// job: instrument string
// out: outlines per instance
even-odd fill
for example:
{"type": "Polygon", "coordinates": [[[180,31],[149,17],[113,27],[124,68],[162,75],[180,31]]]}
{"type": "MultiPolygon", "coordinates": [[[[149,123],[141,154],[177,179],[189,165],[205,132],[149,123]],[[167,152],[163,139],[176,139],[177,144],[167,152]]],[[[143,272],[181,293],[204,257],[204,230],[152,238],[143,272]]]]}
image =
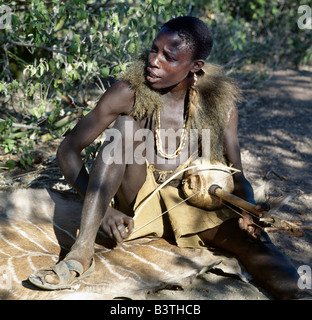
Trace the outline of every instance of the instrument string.
{"type": "MultiPolygon", "coordinates": [[[[187,201],[201,192],[206,191],[206,189],[204,188],[199,189],[199,190],[183,200],[172,207],[163,212],[159,215],[155,217],[136,229],[131,233],[133,234],[146,226],[162,216],[183,203],[187,201]]],[[[173,177],[173,176],[168,179],[161,185],[157,188],[154,191],[145,201],[136,214],[137,215],[142,209],[145,204],[149,201],[151,197],[168,183],[173,177]]],[[[188,167],[185,169],[183,169],[175,174],[174,176],[181,173],[182,171],[186,171],[186,169],[190,169],[195,167],[199,168],[198,167],[202,170],[209,170],[218,169],[218,167],[216,166],[212,166],[203,168],[203,165],[197,166],[199,165],[195,165],[195,166],[188,167]]],[[[240,171],[236,169],[231,167],[227,168],[233,171],[232,172],[228,174],[231,176],[240,171]]],[[[224,180],[228,178],[228,176],[223,178],[220,180],[224,180]]]]}

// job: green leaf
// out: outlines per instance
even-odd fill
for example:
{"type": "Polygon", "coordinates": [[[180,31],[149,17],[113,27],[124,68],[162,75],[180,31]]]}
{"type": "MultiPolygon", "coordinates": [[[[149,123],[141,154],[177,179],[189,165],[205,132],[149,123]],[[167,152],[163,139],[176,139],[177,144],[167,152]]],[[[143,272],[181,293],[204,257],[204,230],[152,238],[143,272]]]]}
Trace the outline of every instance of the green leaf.
{"type": "Polygon", "coordinates": [[[15,168],[16,164],[16,162],[14,160],[10,159],[7,161],[6,160],[5,167],[9,169],[10,169],[10,170],[15,168]]]}
{"type": "Polygon", "coordinates": [[[73,71],[73,76],[74,80],[79,80],[81,77],[80,73],[76,70],[73,71]]]}
{"type": "Polygon", "coordinates": [[[79,20],[83,20],[87,18],[87,12],[84,10],[79,10],[77,14],[77,16],[79,20]]]}
{"type": "Polygon", "coordinates": [[[28,153],[26,156],[26,161],[28,165],[31,165],[32,163],[32,158],[28,153]]]}
{"type": "Polygon", "coordinates": [[[57,116],[54,110],[53,110],[49,116],[48,119],[48,123],[51,124],[55,122],[57,117],[57,116]]]}
{"type": "Polygon", "coordinates": [[[54,26],[54,31],[56,31],[62,28],[64,24],[66,18],[67,17],[63,16],[61,18],[55,27],[54,26]]]}
{"type": "Polygon", "coordinates": [[[13,14],[11,16],[12,21],[12,25],[18,27],[22,24],[21,23],[17,15],[13,14]]]}
{"type": "Polygon", "coordinates": [[[75,42],[79,45],[81,43],[80,36],[79,34],[74,34],[73,39],[74,37],[75,42]]]}
{"type": "Polygon", "coordinates": [[[12,151],[14,147],[15,142],[14,140],[9,138],[5,138],[4,141],[5,141],[8,152],[12,151]]]}
{"type": "Polygon", "coordinates": [[[6,87],[4,83],[0,83],[0,93],[5,91],[6,89],[6,87]]]}
{"type": "Polygon", "coordinates": [[[24,160],[22,156],[19,160],[20,164],[24,167],[26,167],[25,161],[24,160]]]}
{"type": "Polygon", "coordinates": [[[78,47],[76,43],[71,43],[70,47],[69,48],[71,54],[75,54],[78,50],[78,47]]]}
{"type": "Polygon", "coordinates": [[[109,68],[105,67],[101,69],[101,75],[103,78],[107,78],[108,77],[110,72],[109,68]]]}
{"type": "Polygon", "coordinates": [[[74,58],[74,56],[72,55],[68,55],[67,60],[68,58],[68,63],[72,63],[74,58]]]}
{"type": "Polygon", "coordinates": [[[120,69],[120,67],[119,66],[115,66],[113,69],[112,73],[115,74],[119,73],[120,69]]]}
{"type": "Polygon", "coordinates": [[[93,67],[92,61],[88,60],[87,63],[87,71],[90,72],[92,71],[92,65],[93,67]]]}
{"type": "Polygon", "coordinates": [[[135,43],[130,43],[128,50],[129,53],[133,54],[135,52],[136,48],[135,43]]]}

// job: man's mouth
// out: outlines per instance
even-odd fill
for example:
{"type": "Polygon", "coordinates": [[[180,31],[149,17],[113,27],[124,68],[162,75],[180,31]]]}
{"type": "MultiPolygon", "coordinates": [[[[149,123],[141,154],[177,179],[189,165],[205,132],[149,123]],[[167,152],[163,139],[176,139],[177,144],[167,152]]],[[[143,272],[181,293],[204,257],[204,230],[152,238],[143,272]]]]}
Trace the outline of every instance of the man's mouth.
{"type": "Polygon", "coordinates": [[[147,68],[147,78],[157,79],[161,78],[153,72],[152,72],[150,68],[147,68]]]}

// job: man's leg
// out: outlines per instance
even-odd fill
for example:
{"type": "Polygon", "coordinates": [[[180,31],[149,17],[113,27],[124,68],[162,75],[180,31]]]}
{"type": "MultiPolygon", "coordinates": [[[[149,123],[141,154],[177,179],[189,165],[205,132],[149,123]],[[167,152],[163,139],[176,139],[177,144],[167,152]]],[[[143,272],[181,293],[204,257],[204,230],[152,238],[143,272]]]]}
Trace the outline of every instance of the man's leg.
{"type": "MultiPolygon", "coordinates": [[[[80,229],[78,237],[70,251],[66,256],[64,260],[77,260],[82,264],[84,272],[89,268],[94,252],[94,244],[96,236],[104,216],[104,214],[117,214],[124,217],[122,213],[108,206],[120,187],[126,197],[126,201],[131,204],[144,182],[146,177],[146,164],[138,164],[134,161],[129,161],[123,157],[125,153],[132,157],[131,151],[136,147],[131,134],[126,133],[126,128],[132,126],[134,132],[139,129],[138,125],[131,117],[123,116],[118,118],[114,126],[120,134],[115,135],[113,142],[116,150],[122,150],[123,159],[114,159],[117,161],[108,161],[110,158],[103,158],[103,152],[109,143],[104,143],[100,149],[91,171],[86,195],[84,201],[80,229]]],[[[51,272],[45,276],[45,281],[54,284],[58,284],[58,278],[51,272]]],[[[76,274],[72,272],[72,278],[76,274]]]]}
{"type": "Polygon", "coordinates": [[[237,219],[231,219],[226,221],[219,226],[205,231],[199,234],[202,239],[207,245],[223,249],[235,254],[241,261],[253,278],[255,282],[265,289],[276,298],[281,299],[289,299],[298,298],[305,293],[298,288],[298,282],[299,276],[296,269],[287,257],[277,249],[265,233],[260,241],[251,237],[244,231],[239,228],[237,219]]]}

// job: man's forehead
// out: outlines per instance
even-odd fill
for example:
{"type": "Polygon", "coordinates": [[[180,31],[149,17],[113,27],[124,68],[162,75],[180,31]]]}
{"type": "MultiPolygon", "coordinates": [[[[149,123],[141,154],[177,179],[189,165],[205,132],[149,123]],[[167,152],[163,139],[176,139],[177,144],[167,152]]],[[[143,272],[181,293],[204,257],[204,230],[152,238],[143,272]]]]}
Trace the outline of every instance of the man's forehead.
{"type": "Polygon", "coordinates": [[[167,50],[171,52],[175,52],[183,50],[188,49],[188,45],[186,41],[180,37],[176,31],[173,31],[167,28],[162,28],[154,40],[153,44],[157,45],[155,46],[160,46],[160,45],[164,46],[167,50]]]}

